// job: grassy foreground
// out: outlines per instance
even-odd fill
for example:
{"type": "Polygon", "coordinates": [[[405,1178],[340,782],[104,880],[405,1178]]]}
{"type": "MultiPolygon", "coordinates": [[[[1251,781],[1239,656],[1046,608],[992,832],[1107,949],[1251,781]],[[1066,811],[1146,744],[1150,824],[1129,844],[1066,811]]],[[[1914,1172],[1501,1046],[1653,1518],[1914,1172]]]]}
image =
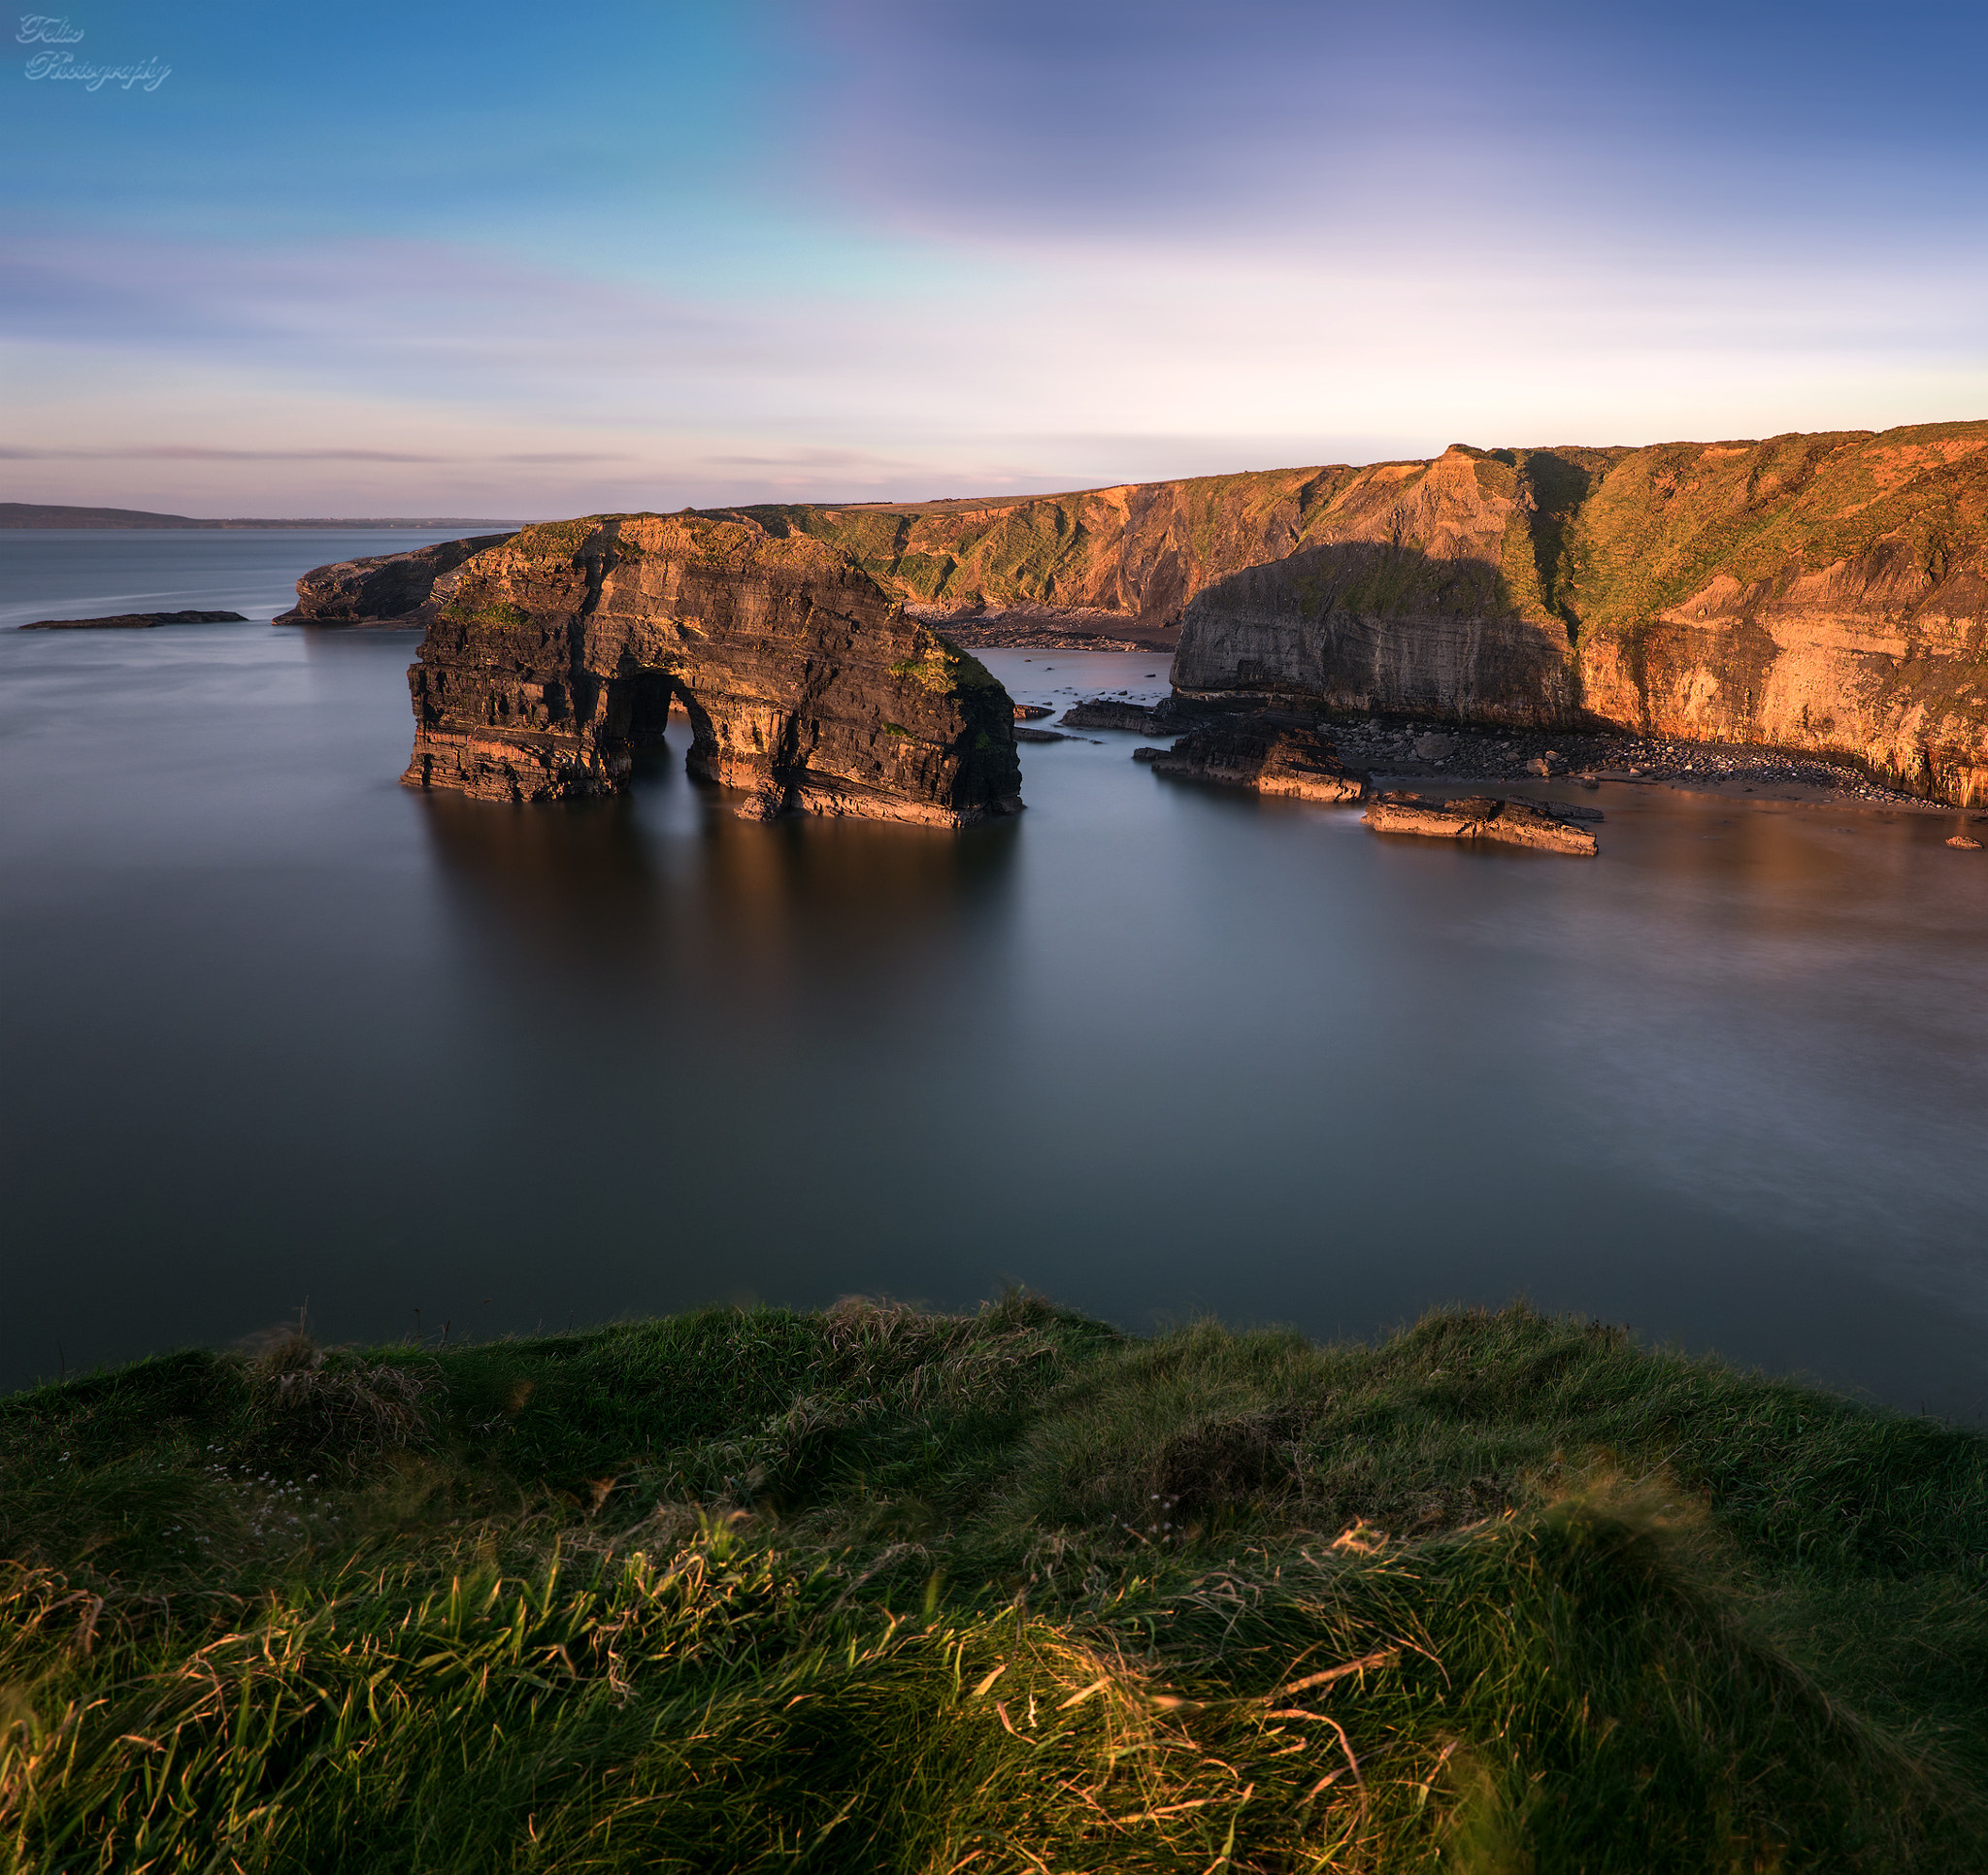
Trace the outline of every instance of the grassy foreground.
{"type": "Polygon", "coordinates": [[[1516,1310],[1438,1315],[1376,1348],[1199,1326],[1146,1340],[1014,1297],[969,1318],[849,1302],[822,1315],[723,1310],[529,1342],[326,1353],[292,1335],[250,1357],[189,1352],[0,1402],[0,1866],[12,1871],[1161,1870],[1745,1871],[1988,1869],[1988,1439],[1633,1346],[1620,1332],[1516,1310]]]}

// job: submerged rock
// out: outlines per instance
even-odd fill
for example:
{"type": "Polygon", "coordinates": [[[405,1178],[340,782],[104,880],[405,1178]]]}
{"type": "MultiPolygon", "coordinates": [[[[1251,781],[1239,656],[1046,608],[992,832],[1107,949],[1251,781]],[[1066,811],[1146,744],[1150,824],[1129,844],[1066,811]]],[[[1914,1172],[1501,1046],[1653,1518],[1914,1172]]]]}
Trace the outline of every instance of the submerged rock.
{"type": "MultiPolygon", "coordinates": [[[[1323,803],[1357,801],[1364,791],[1364,777],[1350,773],[1340,763],[1333,745],[1320,736],[1309,720],[1274,711],[1213,717],[1150,758],[1155,773],[1323,803]]],[[[1148,759],[1146,750],[1135,751],[1135,759],[1148,759]]]]}
{"type": "Polygon", "coordinates": [[[175,612],[158,612],[128,614],[83,619],[34,621],[20,625],[16,629],[25,630],[149,629],[167,625],[234,622],[248,622],[245,615],[230,610],[183,610],[175,612]]]}
{"type": "Polygon", "coordinates": [[[1021,808],[1012,700],[983,666],[907,615],[845,552],[801,534],[779,539],[753,522],[684,515],[600,516],[532,527],[483,549],[435,584],[419,662],[409,672],[417,731],[404,783],[500,800],[532,801],[613,793],[627,784],[634,747],[662,740],[673,702],[682,705],[691,728],[690,772],[748,793],[740,812],[758,818],[791,810],[957,826],[1021,808]]]}
{"type": "Polygon", "coordinates": [[[1556,803],[1540,803],[1521,798],[1472,797],[1441,801],[1400,790],[1377,796],[1362,817],[1375,831],[1445,839],[1485,840],[1590,856],[1598,851],[1597,840],[1578,822],[1603,820],[1602,809],[1556,803]]]}

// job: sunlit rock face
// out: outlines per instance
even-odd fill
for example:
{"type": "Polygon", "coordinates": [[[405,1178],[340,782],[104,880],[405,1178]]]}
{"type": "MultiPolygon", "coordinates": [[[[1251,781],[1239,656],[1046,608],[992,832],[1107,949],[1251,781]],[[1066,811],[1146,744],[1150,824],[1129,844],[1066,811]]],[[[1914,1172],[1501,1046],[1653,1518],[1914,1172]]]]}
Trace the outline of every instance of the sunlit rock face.
{"type": "Polygon", "coordinates": [[[1635,450],[1451,450],[1434,462],[1375,466],[1333,495],[1287,556],[1207,584],[1186,608],[1173,680],[1183,697],[1303,697],[1336,707],[1543,727],[1598,725],[1687,740],[1759,743],[1851,761],[1897,787],[1964,806],[1988,803],[1988,423],[1722,444],[1674,444],[1635,450]]]}
{"type": "Polygon", "coordinates": [[[661,739],[673,702],[688,714],[691,772],[745,793],[739,810],[758,817],[798,810],[960,826],[1021,807],[1011,699],[983,667],[912,619],[840,549],[804,536],[778,540],[751,521],[638,514],[535,526],[475,556],[435,585],[420,661],[409,672],[417,728],[405,783],[498,800],[534,801],[613,793],[627,783],[634,748],[661,739]]]}
{"type": "Polygon", "coordinates": [[[1272,471],[1043,496],[908,504],[807,505],[737,510],[742,517],[841,546],[920,615],[968,627],[1012,620],[1175,644],[1174,684],[1184,699],[1284,702],[1534,728],[1607,726],[1684,739],[1757,742],[1856,762],[1892,784],[1969,806],[1988,801],[1988,422],[1641,447],[1452,448],[1434,460],[1272,471]]]}
{"type": "Polygon", "coordinates": [[[1679,738],[1760,742],[1853,759],[1895,786],[1960,805],[1988,804],[1988,424],[1971,422],[1853,436],[1791,436],[1760,444],[1676,444],[1638,452],[1615,467],[1585,504],[1580,532],[1581,695],[1591,715],[1679,738]]]}

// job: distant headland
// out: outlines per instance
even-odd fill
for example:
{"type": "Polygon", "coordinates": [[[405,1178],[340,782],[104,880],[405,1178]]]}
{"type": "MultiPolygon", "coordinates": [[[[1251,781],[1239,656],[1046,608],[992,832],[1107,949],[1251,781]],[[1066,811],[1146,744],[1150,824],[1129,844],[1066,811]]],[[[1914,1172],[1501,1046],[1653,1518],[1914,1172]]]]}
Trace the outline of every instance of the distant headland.
{"type": "Polygon", "coordinates": [[[136,529],[189,530],[331,528],[387,528],[515,527],[516,521],[459,516],[391,517],[254,517],[202,518],[116,508],[0,503],[0,529],[136,529]]]}

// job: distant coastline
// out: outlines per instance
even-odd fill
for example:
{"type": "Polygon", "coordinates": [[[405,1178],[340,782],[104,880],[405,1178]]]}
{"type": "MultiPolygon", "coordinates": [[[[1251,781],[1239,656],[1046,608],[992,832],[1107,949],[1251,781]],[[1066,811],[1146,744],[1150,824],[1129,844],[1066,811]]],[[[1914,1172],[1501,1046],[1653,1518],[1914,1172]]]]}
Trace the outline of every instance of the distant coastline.
{"type": "Polygon", "coordinates": [[[397,517],[251,517],[203,518],[113,508],[0,503],[0,529],[142,529],[185,530],[334,528],[512,528],[517,521],[457,516],[397,517]]]}

